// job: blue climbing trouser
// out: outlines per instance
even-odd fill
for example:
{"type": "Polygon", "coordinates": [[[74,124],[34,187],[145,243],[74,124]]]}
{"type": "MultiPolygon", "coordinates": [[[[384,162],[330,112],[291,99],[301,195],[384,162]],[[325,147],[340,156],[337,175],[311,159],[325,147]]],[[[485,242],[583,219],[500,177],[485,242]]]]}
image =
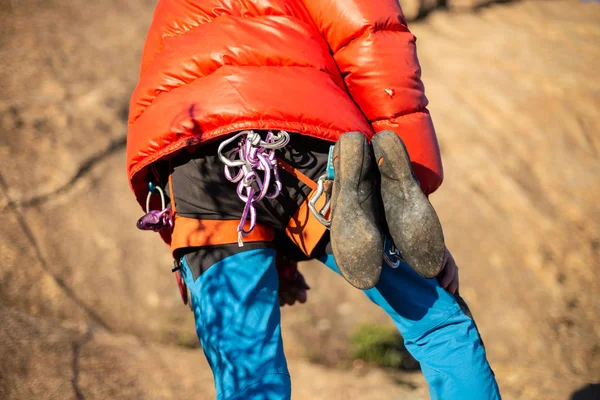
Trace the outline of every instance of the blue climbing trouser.
{"type": "MultiPolygon", "coordinates": [[[[291,398],[291,383],[282,344],[278,295],[278,278],[275,266],[275,251],[271,249],[256,249],[240,252],[218,261],[194,280],[186,256],[182,258],[182,274],[190,291],[197,332],[205,354],[213,372],[218,400],[243,399],[281,400],[291,398]]],[[[493,373],[487,361],[483,345],[473,320],[463,312],[456,298],[441,288],[435,279],[423,279],[405,263],[394,269],[386,266],[376,287],[364,293],[391,317],[404,338],[407,349],[419,362],[429,386],[431,399],[454,400],[477,400],[500,399],[499,390],[493,373]]],[[[326,266],[339,273],[331,255],[319,258],[326,266]]]]}

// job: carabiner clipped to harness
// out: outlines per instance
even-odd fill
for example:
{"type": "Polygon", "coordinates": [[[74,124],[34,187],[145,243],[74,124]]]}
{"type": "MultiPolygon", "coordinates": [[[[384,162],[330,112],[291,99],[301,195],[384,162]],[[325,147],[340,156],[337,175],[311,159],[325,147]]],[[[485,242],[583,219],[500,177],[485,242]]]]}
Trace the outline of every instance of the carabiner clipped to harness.
{"type": "Polygon", "coordinates": [[[283,130],[276,133],[269,131],[264,141],[256,131],[241,131],[231,138],[224,141],[219,145],[218,156],[225,166],[224,171],[226,179],[234,183],[238,183],[236,191],[238,196],[245,204],[238,228],[238,245],[243,248],[243,237],[251,233],[256,224],[256,210],[254,204],[265,198],[274,199],[280,194],[282,186],[279,176],[277,161],[275,151],[284,147],[290,142],[289,134],[283,130]],[[223,154],[225,147],[239,139],[236,147],[227,157],[223,154]],[[244,226],[249,219],[249,226],[247,230],[244,226]]]}
{"type": "Polygon", "coordinates": [[[155,185],[151,182],[149,182],[149,190],[146,201],[146,214],[139,219],[136,225],[139,230],[150,230],[157,232],[164,228],[173,228],[173,213],[171,208],[165,206],[165,198],[163,189],[155,185]],[[150,206],[151,196],[157,193],[160,195],[161,201],[161,210],[150,210],[150,206]]]}
{"type": "Polygon", "coordinates": [[[331,223],[331,219],[327,217],[327,215],[330,209],[331,201],[331,196],[328,190],[326,190],[326,186],[329,181],[327,175],[322,175],[317,182],[317,188],[314,194],[310,199],[308,203],[308,207],[315,218],[323,225],[328,228],[330,227],[331,223]],[[327,195],[326,202],[321,210],[317,210],[317,203],[323,194],[327,195]]]}
{"type": "Polygon", "coordinates": [[[392,268],[398,268],[403,261],[404,261],[400,252],[395,246],[392,239],[389,235],[384,235],[384,248],[383,257],[386,264],[392,268]]]}
{"type": "Polygon", "coordinates": [[[315,218],[323,225],[329,229],[331,222],[331,218],[326,215],[330,214],[331,198],[330,188],[334,179],[333,156],[334,146],[330,146],[327,162],[326,173],[318,178],[316,191],[310,199],[308,203],[309,209],[315,218]],[[325,192],[326,197],[326,202],[321,210],[317,210],[317,202],[325,192]]]}

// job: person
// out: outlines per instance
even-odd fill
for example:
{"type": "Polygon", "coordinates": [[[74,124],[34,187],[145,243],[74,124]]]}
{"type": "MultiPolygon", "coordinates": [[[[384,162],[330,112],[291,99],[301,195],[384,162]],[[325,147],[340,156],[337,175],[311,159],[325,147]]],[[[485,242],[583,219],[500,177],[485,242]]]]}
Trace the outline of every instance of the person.
{"type": "Polygon", "coordinates": [[[458,268],[444,243],[440,224],[427,198],[442,182],[442,165],[417,60],[415,44],[397,0],[159,0],[143,51],[139,82],[131,98],[127,147],[127,173],[137,200],[148,212],[138,223],[139,228],[156,230],[172,248],[176,272],[189,290],[198,336],[214,376],[217,399],[290,399],[291,385],[281,336],[280,306],[306,301],[309,287],[297,269],[298,260],[317,259],[361,290],[390,316],[404,338],[406,348],[420,363],[433,399],[499,399],[499,391],[474,321],[458,293],[458,268]]]}

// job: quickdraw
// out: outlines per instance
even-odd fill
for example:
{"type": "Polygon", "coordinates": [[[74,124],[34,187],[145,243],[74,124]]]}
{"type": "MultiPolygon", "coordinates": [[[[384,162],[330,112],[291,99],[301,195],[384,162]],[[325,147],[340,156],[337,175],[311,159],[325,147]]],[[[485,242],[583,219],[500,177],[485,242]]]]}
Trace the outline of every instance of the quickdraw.
{"type": "Polygon", "coordinates": [[[310,199],[308,203],[308,207],[315,218],[322,224],[326,227],[329,228],[331,224],[331,219],[326,216],[330,208],[331,202],[331,195],[329,190],[330,182],[327,175],[322,175],[317,182],[317,188],[314,194],[310,199]],[[319,199],[325,192],[327,201],[321,210],[317,210],[316,205],[319,199]]]}
{"type": "Polygon", "coordinates": [[[327,217],[331,204],[331,189],[334,178],[333,155],[334,146],[330,146],[327,163],[326,174],[320,176],[317,182],[317,188],[314,194],[310,199],[308,203],[308,207],[315,218],[322,224],[329,229],[331,224],[331,219],[327,217]],[[327,195],[325,204],[321,210],[317,210],[316,205],[318,201],[323,194],[327,195]]]}

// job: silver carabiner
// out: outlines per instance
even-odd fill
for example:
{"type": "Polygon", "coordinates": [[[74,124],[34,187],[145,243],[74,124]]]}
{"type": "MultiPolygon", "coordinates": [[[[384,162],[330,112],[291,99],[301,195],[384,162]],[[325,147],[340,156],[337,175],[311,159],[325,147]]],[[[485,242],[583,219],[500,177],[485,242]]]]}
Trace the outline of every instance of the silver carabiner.
{"type": "Polygon", "coordinates": [[[331,224],[331,220],[326,218],[326,215],[330,208],[331,199],[329,195],[325,204],[321,210],[317,210],[316,204],[325,191],[325,182],[327,179],[327,175],[322,175],[317,182],[317,188],[315,193],[310,199],[308,203],[308,207],[315,218],[322,224],[326,227],[329,228],[331,224]]]}

